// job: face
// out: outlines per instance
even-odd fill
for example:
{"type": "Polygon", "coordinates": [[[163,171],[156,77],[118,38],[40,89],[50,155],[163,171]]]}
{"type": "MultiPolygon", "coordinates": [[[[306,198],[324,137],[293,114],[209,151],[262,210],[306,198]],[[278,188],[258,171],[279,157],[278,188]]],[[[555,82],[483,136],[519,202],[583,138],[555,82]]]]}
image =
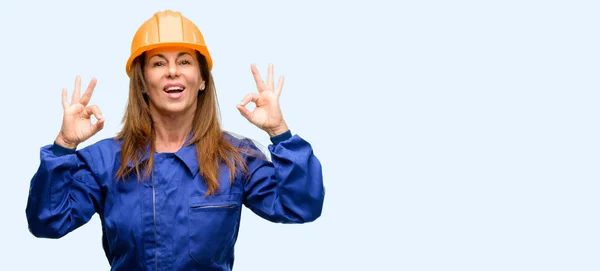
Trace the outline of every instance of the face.
{"type": "Polygon", "coordinates": [[[156,113],[167,115],[173,115],[191,113],[196,109],[196,104],[199,90],[205,88],[205,82],[201,77],[199,63],[195,51],[185,48],[160,48],[146,52],[146,64],[144,68],[144,72],[147,88],[145,92],[149,96],[150,106],[156,113]]]}

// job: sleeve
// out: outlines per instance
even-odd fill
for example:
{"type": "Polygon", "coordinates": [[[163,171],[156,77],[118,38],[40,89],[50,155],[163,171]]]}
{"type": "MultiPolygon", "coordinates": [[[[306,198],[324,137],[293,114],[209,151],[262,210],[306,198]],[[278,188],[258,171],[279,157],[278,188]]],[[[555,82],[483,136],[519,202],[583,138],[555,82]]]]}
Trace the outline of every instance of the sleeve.
{"type": "MultiPolygon", "coordinates": [[[[289,131],[283,134],[271,138],[273,144],[268,147],[271,157],[271,161],[266,160],[264,156],[256,155],[245,156],[248,167],[248,173],[245,180],[244,191],[244,205],[261,217],[271,222],[284,223],[301,223],[312,222],[321,216],[325,193],[323,182],[321,163],[314,154],[310,144],[297,135],[292,136],[289,131]]],[[[257,153],[263,154],[251,141],[245,141],[248,148],[257,153]]]]}
{"type": "Polygon", "coordinates": [[[77,151],[65,148],[55,143],[41,148],[40,155],[40,164],[37,171],[31,179],[28,199],[26,207],[26,214],[29,230],[35,237],[50,238],[60,238],[88,222],[100,207],[102,199],[100,187],[93,175],[90,167],[91,157],[87,149],[77,151]]]}

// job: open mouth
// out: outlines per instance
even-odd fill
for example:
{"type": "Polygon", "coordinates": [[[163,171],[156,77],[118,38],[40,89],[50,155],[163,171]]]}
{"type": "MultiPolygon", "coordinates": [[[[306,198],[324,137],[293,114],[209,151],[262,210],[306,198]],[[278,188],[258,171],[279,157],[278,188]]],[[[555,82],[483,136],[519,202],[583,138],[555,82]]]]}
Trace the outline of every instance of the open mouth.
{"type": "Polygon", "coordinates": [[[165,92],[170,93],[179,93],[184,91],[184,88],[178,87],[173,87],[165,89],[165,92]]]}
{"type": "Polygon", "coordinates": [[[165,86],[163,90],[169,94],[181,93],[182,92],[185,90],[185,86],[184,86],[181,84],[169,84],[165,86]]]}

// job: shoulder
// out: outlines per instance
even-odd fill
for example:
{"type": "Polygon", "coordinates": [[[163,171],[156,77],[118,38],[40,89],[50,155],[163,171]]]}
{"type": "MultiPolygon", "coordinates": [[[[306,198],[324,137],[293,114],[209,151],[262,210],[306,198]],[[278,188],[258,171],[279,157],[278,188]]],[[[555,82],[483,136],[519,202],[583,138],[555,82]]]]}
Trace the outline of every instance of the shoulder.
{"type": "Polygon", "coordinates": [[[268,158],[269,154],[268,148],[267,148],[259,142],[245,136],[228,131],[223,131],[223,138],[229,142],[235,147],[239,149],[242,154],[258,157],[264,158],[268,158]]]}
{"type": "Polygon", "coordinates": [[[232,132],[227,131],[223,131],[222,134],[223,139],[224,139],[233,145],[237,147],[239,147],[243,145],[243,144],[247,144],[247,140],[250,140],[246,137],[232,132]]]}
{"type": "Polygon", "coordinates": [[[239,148],[252,147],[250,148],[255,147],[255,142],[249,138],[229,131],[225,131],[222,133],[222,137],[234,146],[239,148]]]}
{"type": "Polygon", "coordinates": [[[102,153],[109,153],[120,152],[121,148],[121,141],[114,138],[105,138],[96,142],[84,147],[79,150],[80,152],[89,153],[101,154],[102,153]]]}
{"type": "Polygon", "coordinates": [[[77,151],[78,155],[83,158],[87,160],[93,160],[94,164],[99,163],[101,159],[105,163],[112,161],[119,158],[121,151],[121,141],[114,138],[105,138],[82,148],[77,151]]]}
{"type": "Polygon", "coordinates": [[[103,178],[111,175],[106,175],[112,173],[120,163],[121,145],[121,141],[114,138],[105,138],[82,148],[77,151],[77,154],[80,159],[84,160],[94,174],[103,178]]]}

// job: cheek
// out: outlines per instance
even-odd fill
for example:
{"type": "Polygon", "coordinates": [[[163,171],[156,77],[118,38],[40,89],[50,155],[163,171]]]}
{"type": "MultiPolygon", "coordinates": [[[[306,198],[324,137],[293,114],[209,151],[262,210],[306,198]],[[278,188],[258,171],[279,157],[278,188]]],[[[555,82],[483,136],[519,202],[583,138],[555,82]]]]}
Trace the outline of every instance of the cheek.
{"type": "Polygon", "coordinates": [[[157,89],[160,82],[160,78],[162,78],[155,72],[150,71],[145,73],[145,82],[149,89],[149,91],[154,91],[157,89]]]}
{"type": "Polygon", "coordinates": [[[201,84],[201,80],[199,75],[196,73],[188,73],[185,75],[186,81],[187,83],[197,89],[196,90],[196,91],[200,88],[201,84]]]}

